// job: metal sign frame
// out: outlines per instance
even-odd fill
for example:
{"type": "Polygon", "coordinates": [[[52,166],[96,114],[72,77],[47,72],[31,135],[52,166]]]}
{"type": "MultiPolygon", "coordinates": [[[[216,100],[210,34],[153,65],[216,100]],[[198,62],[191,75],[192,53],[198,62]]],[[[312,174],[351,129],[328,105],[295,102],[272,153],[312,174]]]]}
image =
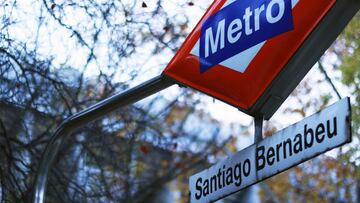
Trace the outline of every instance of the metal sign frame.
{"type": "Polygon", "coordinates": [[[64,141],[73,131],[86,124],[97,119],[98,119],[115,110],[138,101],[173,85],[173,81],[162,75],[160,75],[124,92],[119,93],[96,104],[86,109],[71,116],[60,124],[51,137],[50,141],[46,146],[45,150],[40,160],[40,164],[33,183],[33,203],[43,203],[45,200],[45,195],[48,175],[49,171],[60,148],[64,141]]]}

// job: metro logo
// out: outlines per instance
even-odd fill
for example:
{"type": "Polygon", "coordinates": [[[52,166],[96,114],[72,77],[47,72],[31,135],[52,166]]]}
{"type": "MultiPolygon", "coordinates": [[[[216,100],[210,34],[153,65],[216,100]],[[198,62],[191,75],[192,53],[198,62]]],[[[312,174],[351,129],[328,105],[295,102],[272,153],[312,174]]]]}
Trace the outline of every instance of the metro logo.
{"type": "Polygon", "coordinates": [[[292,4],[292,0],[262,0],[258,1],[248,0],[244,0],[240,1],[235,1],[207,19],[202,26],[201,30],[200,45],[200,72],[202,73],[225,60],[266,40],[293,29],[292,4]]]}

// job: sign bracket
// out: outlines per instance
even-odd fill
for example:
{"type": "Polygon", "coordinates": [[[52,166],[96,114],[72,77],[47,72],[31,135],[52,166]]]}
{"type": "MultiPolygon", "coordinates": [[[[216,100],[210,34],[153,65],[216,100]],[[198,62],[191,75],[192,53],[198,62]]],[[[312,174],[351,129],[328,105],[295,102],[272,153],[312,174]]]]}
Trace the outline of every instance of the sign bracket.
{"type": "Polygon", "coordinates": [[[262,139],[263,141],[263,126],[264,116],[260,115],[262,116],[255,116],[254,119],[255,132],[254,135],[254,143],[257,143],[261,141],[262,139]]]}

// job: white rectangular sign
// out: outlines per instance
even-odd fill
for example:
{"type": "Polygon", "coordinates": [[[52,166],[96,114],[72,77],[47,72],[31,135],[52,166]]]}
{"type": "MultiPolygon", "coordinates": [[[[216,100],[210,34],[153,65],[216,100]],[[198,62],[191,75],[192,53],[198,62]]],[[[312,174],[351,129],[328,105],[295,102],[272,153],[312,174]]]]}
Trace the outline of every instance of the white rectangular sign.
{"type": "Polygon", "coordinates": [[[209,168],[190,177],[189,183],[191,199],[191,203],[198,202],[211,202],[222,198],[290,168],[338,146],[351,142],[351,127],[350,122],[351,116],[350,103],[349,98],[345,98],[321,111],[266,138],[259,142],[254,144],[209,168]]]}

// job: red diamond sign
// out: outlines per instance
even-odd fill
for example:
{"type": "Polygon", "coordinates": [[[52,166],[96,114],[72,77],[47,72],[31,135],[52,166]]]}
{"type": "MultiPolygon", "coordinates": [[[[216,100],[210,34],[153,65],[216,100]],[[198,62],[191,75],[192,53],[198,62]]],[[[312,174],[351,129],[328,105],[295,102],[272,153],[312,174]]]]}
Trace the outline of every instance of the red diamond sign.
{"type": "Polygon", "coordinates": [[[360,7],[360,1],[352,0],[317,0],[313,1],[305,0],[215,0],[181,47],[164,71],[165,75],[180,83],[198,90],[238,108],[244,112],[254,116],[263,116],[268,120],[315,63],[336,38],[360,7]]]}

